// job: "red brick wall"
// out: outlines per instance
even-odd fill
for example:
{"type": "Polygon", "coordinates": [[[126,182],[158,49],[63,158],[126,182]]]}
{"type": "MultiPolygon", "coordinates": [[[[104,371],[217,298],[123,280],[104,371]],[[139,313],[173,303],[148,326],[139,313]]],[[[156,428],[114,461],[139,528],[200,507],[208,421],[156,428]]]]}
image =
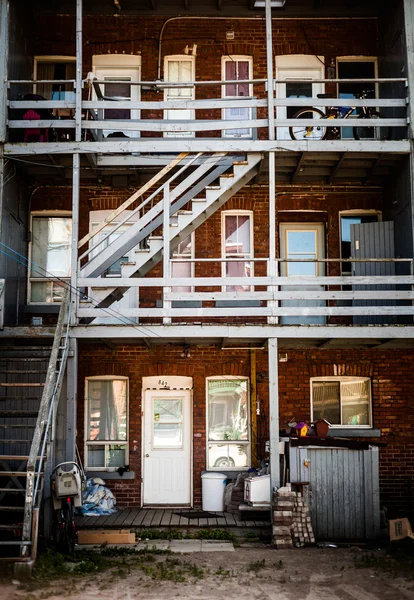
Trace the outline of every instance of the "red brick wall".
{"type": "MultiPolygon", "coordinates": [[[[389,507],[391,515],[405,513],[408,509],[408,481],[414,479],[414,413],[412,409],[412,391],[414,387],[414,351],[400,350],[358,350],[357,356],[354,350],[308,350],[287,350],[287,363],[279,363],[280,427],[284,428],[291,419],[310,421],[310,378],[337,375],[370,377],[372,382],[373,412],[373,426],[381,431],[380,441],[386,444],[380,448],[380,471],[381,503],[389,507]]],[[[84,377],[98,375],[122,375],[130,378],[130,468],[136,472],[136,481],[108,481],[120,506],[136,506],[140,501],[141,451],[141,409],[142,377],[156,375],[162,376],[171,375],[189,376],[193,378],[194,392],[194,434],[202,434],[194,439],[194,501],[197,506],[201,501],[200,474],[205,468],[206,433],[205,428],[205,381],[208,376],[235,375],[250,377],[250,352],[243,350],[222,351],[213,346],[191,348],[191,357],[181,357],[182,347],[168,345],[149,349],[132,345],[116,346],[113,351],[101,345],[81,344],[79,366],[78,445],[83,446],[83,411],[84,377]]],[[[264,442],[268,437],[269,412],[268,407],[268,360],[266,351],[257,351],[257,393],[262,413],[258,418],[259,457],[263,456],[264,442]]]]}

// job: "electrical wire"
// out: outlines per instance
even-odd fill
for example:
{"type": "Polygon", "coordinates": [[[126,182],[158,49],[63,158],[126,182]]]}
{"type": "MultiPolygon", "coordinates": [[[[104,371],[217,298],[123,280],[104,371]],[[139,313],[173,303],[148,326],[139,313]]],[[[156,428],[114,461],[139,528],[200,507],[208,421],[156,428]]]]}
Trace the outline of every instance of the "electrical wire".
{"type": "MultiPolygon", "coordinates": [[[[54,281],[58,281],[61,285],[68,288],[69,290],[80,298],[88,300],[98,308],[99,303],[92,297],[80,292],[67,281],[53,274],[2,242],[0,242],[0,245],[17,255],[21,260],[19,260],[1,248],[0,247],[0,252],[26,268],[32,267],[32,272],[38,273],[42,277],[47,278],[54,281]]],[[[130,318],[124,315],[115,309],[109,308],[99,308],[111,317],[116,318],[124,324],[126,320],[139,332],[145,331],[155,335],[160,338],[164,337],[143,326],[139,326],[130,318]]]]}

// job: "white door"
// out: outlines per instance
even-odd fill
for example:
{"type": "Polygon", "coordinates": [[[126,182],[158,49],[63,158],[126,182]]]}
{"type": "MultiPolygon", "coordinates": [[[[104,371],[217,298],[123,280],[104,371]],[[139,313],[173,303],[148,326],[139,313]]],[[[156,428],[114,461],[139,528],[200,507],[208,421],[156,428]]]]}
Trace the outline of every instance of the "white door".
{"type": "MultiPolygon", "coordinates": [[[[135,82],[140,81],[141,75],[141,57],[137,56],[117,55],[95,55],[93,58],[93,71],[97,79],[106,83],[100,85],[101,92],[105,96],[134,101],[138,102],[140,99],[140,85],[131,85],[131,82],[135,82]]],[[[140,131],[122,131],[122,121],[131,120],[138,120],[140,117],[140,111],[136,109],[132,110],[124,108],[117,108],[117,102],[113,101],[114,108],[104,110],[104,120],[120,120],[119,128],[115,130],[104,130],[103,133],[105,137],[112,133],[121,133],[127,137],[140,137],[140,131]]],[[[97,100],[95,92],[92,99],[97,100]]]]}
{"type": "MultiPolygon", "coordinates": [[[[240,81],[252,79],[252,57],[248,56],[225,56],[222,60],[222,81],[240,81]]],[[[222,86],[222,98],[248,97],[253,95],[253,85],[246,83],[230,83],[222,86]]],[[[234,107],[222,110],[222,120],[250,120],[252,117],[250,108],[241,108],[234,107]]],[[[245,128],[237,128],[239,129],[223,130],[223,137],[240,138],[250,138],[253,130],[245,128]]]]}
{"type": "Polygon", "coordinates": [[[156,390],[152,389],[145,389],[144,395],[143,492],[143,505],[191,505],[191,389],[156,390]]]}
{"type": "MultiPolygon", "coordinates": [[[[317,94],[324,92],[324,83],[312,83],[312,79],[324,79],[324,57],[320,57],[307,55],[276,56],[276,79],[291,79],[293,82],[279,83],[276,87],[276,98],[315,98],[317,94]],[[296,82],[297,78],[303,82],[296,82]]],[[[291,118],[297,111],[299,107],[289,107],[283,106],[277,108],[277,118],[282,119],[291,118]]],[[[277,127],[276,134],[276,139],[281,139],[290,140],[289,128],[285,127],[277,127]]],[[[311,100],[308,105],[314,106],[311,100]]]]}
{"type": "MultiPolygon", "coordinates": [[[[164,81],[174,83],[185,83],[194,81],[195,77],[195,57],[186,55],[178,55],[165,57],[164,70],[164,81]]],[[[182,87],[176,86],[174,87],[166,87],[164,91],[164,101],[183,102],[183,108],[175,109],[169,109],[164,111],[164,119],[171,120],[179,120],[190,121],[195,119],[195,110],[185,108],[185,101],[194,100],[195,95],[194,86],[188,86],[182,87]]],[[[191,132],[165,132],[164,137],[195,137],[195,131],[191,132]]]]}

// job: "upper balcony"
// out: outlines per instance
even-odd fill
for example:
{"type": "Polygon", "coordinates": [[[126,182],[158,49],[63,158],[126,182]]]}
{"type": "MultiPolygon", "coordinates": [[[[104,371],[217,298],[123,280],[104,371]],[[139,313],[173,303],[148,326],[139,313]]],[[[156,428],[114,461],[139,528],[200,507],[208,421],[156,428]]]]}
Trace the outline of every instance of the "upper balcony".
{"type": "Polygon", "coordinates": [[[273,80],[274,94],[267,95],[267,79],[174,82],[162,81],[136,81],[112,78],[109,87],[107,79],[98,79],[91,74],[83,83],[82,94],[76,94],[75,80],[9,80],[10,98],[18,96],[13,89],[27,89],[28,93],[8,102],[7,139],[4,150],[5,155],[25,155],[27,161],[33,160],[40,176],[56,173],[56,168],[48,170],[50,163],[71,169],[71,154],[80,152],[82,161],[96,175],[103,169],[118,172],[130,168],[162,166],[170,161],[172,152],[277,152],[276,176],[279,181],[298,182],[321,178],[321,161],[324,166],[323,177],[329,181],[364,180],[377,172],[387,175],[402,155],[410,153],[407,80],[403,78],[351,79],[312,79],[312,97],[300,93],[309,84],[308,80],[291,78],[273,80]],[[47,100],[31,93],[37,84],[67,90],[47,100]],[[349,84],[360,92],[353,94],[343,94],[340,90],[349,84]],[[287,85],[297,87],[290,94],[286,93],[287,85]],[[109,89],[121,95],[108,95],[109,89]],[[163,99],[152,99],[163,93],[163,99]]]}

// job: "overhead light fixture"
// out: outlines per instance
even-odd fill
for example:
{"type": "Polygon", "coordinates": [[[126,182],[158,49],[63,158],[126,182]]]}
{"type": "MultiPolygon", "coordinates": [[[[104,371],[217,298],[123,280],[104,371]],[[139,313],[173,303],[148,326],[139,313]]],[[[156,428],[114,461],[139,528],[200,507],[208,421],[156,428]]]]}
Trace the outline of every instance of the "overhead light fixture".
{"type": "MultiPolygon", "coordinates": [[[[285,6],[286,0],[271,0],[270,3],[271,8],[281,8],[285,6]]],[[[266,0],[255,0],[254,3],[254,8],[265,8],[266,4],[266,0]]]]}

